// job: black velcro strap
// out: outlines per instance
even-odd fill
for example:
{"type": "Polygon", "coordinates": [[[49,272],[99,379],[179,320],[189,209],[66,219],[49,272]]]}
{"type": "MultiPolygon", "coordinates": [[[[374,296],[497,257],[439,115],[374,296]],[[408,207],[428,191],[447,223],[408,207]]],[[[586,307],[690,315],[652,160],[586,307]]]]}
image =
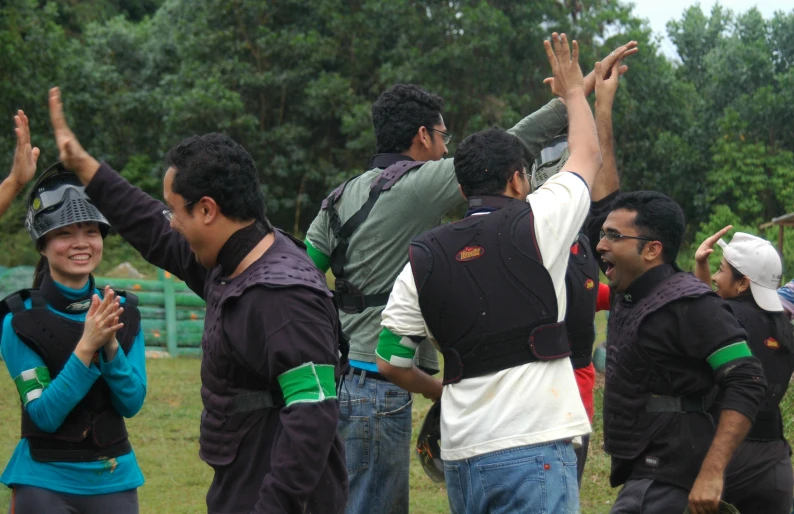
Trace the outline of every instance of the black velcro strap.
{"type": "Polygon", "coordinates": [[[646,405],[646,411],[656,413],[674,412],[675,413],[707,413],[711,402],[705,397],[675,397],[659,395],[654,395],[648,401],[646,405]]]}
{"type": "Polygon", "coordinates": [[[39,289],[30,289],[31,309],[45,308],[47,307],[47,303],[39,289]]]}
{"type": "Polygon", "coordinates": [[[588,367],[592,362],[592,356],[578,356],[580,357],[571,356],[570,358],[572,365],[574,369],[580,369],[588,367]]]}
{"type": "Polygon", "coordinates": [[[542,325],[535,328],[530,335],[530,348],[535,357],[539,360],[554,360],[570,356],[571,353],[566,328],[564,322],[557,322],[557,323],[542,325]]]}
{"type": "Polygon", "coordinates": [[[233,414],[248,412],[265,409],[279,408],[284,406],[285,404],[283,397],[275,398],[271,391],[266,390],[264,391],[255,391],[236,395],[233,399],[233,414]]]}
{"type": "Polygon", "coordinates": [[[30,449],[31,457],[35,460],[41,462],[94,462],[103,459],[107,459],[116,457],[130,453],[132,449],[130,442],[127,440],[99,449],[69,449],[70,444],[59,441],[53,441],[61,448],[51,448],[45,447],[41,448],[39,444],[31,444],[30,449]]]}
{"type": "Polygon", "coordinates": [[[464,378],[473,378],[540,360],[552,360],[568,357],[570,352],[565,323],[558,323],[524,326],[493,334],[488,334],[474,338],[465,338],[452,346],[443,348],[442,353],[444,357],[444,385],[457,383],[464,378]]]}
{"type": "Polygon", "coordinates": [[[5,302],[10,312],[16,314],[25,310],[24,300],[21,294],[14,294],[6,299],[5,302]]]}
{"type": "Polygon", "coordinates": [[[367,295],[352,293],[337,291],[333,292],[338,308],[344,312],[350,314],[357,314],[362,312],[369,307],[374,307],[386,305],[390,296],[390,292],[377,294],[367,295]]]}

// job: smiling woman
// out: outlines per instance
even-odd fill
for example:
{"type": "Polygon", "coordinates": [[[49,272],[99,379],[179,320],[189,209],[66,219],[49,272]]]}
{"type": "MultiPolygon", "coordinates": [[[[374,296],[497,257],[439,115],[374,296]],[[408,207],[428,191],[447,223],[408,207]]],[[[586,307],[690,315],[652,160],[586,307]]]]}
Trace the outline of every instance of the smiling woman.
{"type": "Polygon", "coordinates": [[[102,260],[103,241],[111,225],[87,197],[77,177],[58,163],[43,173],[35,183],[27,199],[26,226],[41,256],[34,280],[34,288],[19,291],[0,302],[2,326],[0,351],[17,389],[22,406],[21,437],[0,481],[13,489],[11,513],[113,512],[138,513],[137,490],[144,480],[128,438],[124,417],[133,417],[142,406],[146,393],[144,346],[136,297],[109,289],[97,291],[91,274],[102,260]]]}

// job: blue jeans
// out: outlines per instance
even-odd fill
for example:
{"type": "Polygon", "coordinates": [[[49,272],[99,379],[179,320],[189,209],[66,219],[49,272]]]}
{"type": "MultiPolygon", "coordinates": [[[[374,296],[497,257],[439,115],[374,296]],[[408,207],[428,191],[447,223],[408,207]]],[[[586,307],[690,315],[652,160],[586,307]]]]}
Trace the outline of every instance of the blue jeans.
{"type": "Polygon", "coordinates": [[[344,377],[340,395],[340,413],[339,434],[344,441],[349,481],[349,501],[346,514],[407,514],[409,510],[409,480],[412,396],[408,392],[388,382],[349,374],[344,377]]]}
{"type": "Polygon", "coordinates": [[[570,442],[554,441],[554,442],[518,447],[490,453],[459,461],[446,461],[444,465],[447,489],[451,512],[455,514],[511,514],[515,513],[530,514],[575,514],[579,507],[576,455],[570,442]]]}

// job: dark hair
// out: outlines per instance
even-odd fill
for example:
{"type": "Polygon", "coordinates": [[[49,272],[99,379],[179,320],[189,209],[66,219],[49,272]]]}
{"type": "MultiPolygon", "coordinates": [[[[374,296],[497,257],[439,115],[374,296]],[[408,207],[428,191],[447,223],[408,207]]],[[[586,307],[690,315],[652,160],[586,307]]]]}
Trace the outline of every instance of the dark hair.
{"type": "Polygon", "coordinates": [[[469,136],[461,142],[454,156],[454,166],[457,180],[466,196],[500,194],[504,192],[510,179],[516,171],[522,171],[524,167],[523,148],[518,138],[499,128],[492,128],[469,136]]]}
{"type": "Polygon", "coordinates": [[[43,280],[44,276],[49,270],[49,266],[48,259],[42,255],[39,260],[35,268],[33,275],[33,281],[32,288],[39,288],[43,280]]]}
{"type": "Polygon", "coordinates": [[[411,147],[412,141],[420,127],[432,128],[441,122],[441,114],[444,104],[443,99],[413,84],[398,84],[383,92],[372,106],[372,117],[376,138],[377,153],[402,153],[411,147]]]}
{"type": "MultiPolygon", "coordinates": [[[[662,257],[664,262],[670,264],[675,263],[685,232],[685,220],[683,211],[677,203],[667,196],[661,193],[653,191],[637,191],[619,195],[611,205],[611,210],[623,209],[636,212],[633,225],[639,231],[641,236],[662,242],[662,257]]],[[[640,252],[647,242],[638,240],[638,248],[640,252]]]]}
{"type": "MultiPolygon", "coordinates": [[[[166,157],[166,164],[175,169],[172,185],[172,191],[184,197],[187,202],[196,201],[205,196],[212,198],[218,205],[222,214],[228,218],[237,221],[259,220],[268,227],[264,194],[261,190],[258,174],[251,155],[240,145],[227,136],[217,133],[210,133],[200,136],[194,136],[184,139],[176,146],[170,149],[166,157]]],[[[192,212],[194,204],[186,206],[188,213],[192,212]]]]}
{"type": "Polygon", "coordinates": [[[739,281],[741,281],[745,276],[745,274],[741,272],[730,263],[726,260],[726,264],[727,264],[732,276],[734,282],[739,281]]]}

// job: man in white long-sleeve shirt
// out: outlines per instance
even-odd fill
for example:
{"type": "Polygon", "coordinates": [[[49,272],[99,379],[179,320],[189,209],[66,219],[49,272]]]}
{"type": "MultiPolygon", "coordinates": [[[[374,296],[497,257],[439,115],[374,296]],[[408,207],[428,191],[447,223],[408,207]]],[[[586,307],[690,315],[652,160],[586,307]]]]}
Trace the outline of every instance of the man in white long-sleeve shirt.
{"type": "Polygon", "coordinates": [[[411,260],[397,279],[382,318],[383,329],[377,351],[379,369],[386,370],[401,387],[436,398],[443,384],[413,366],[411,358],[418,341],[428,335],[445,356],[441,417],[441,452],[451,509],[454,514],[497,511],[523,512],[543,506],[547,512],[577,512],[576,460],[571,440],[591,430],[574,378],[564,324],[566,304],[565,279],[569,247],[589,210],[589,189],[601,164],[593,118],[583,93],[576,43],[572,57],[566,39],[555,36],[546,49],[554,72],[555,88],[565,98],[569,119],[569,146],[571,155],[566,168],[531,195],[521,146],[514,136],[496,128],[468,137],[455,154],[455,172],[470,208],[465,219],[432,230],[416,238],[411,246],[411,260]]]}

